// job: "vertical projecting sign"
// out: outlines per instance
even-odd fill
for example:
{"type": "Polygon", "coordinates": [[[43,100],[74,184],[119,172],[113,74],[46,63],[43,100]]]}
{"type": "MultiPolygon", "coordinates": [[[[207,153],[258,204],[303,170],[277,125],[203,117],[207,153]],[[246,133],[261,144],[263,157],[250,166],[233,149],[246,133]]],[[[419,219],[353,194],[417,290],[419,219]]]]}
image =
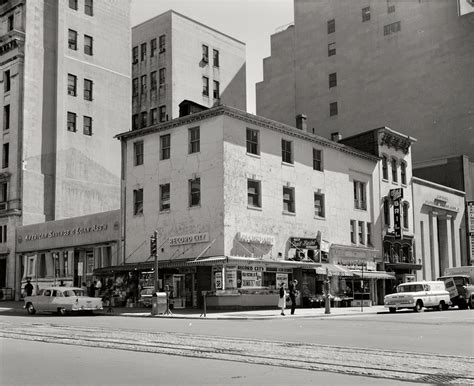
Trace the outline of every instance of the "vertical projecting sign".
{"type": "Polygon", "coordinates": [[[467,228],[469,239],[470,260],[472,265],[474,262],[474,201],[467,201],[466,213],[467,223],[467,228]]]}
{"type": "Polygon", "coordinates": [[[395,239],[400,239],[402,238],[401,215],[401,200],[403,197],[403,189],[401,188],[397,188],[395,189],[391,189],[390,192],[390,197],[393,203],[394,211],[394,227],[395,239]]]}

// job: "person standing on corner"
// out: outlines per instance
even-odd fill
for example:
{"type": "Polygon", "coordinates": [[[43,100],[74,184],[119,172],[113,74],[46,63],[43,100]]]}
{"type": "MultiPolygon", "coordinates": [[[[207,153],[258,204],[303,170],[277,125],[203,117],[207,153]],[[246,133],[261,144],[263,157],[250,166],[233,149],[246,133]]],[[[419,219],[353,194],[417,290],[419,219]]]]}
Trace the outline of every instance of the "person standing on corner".
{"type": "Polygon", "coordinates": [[[289,286],[289,295],[291,302],[291,315],[293,315],[295,311],[296,305],[296,300],[297,292],[298,292],[296,288],[298,282],[296,279],[292,281],[289,286]]]}
{"type": "Polygon", "coordinates": [[[281,310],[281,315],[284,316],[285,316],[284,309],[285,311],[286,305],[286,297],[287,295],[284,287],[284,283],[282,282],[281,281],[279,292],[279,297],[278,306],[281,310]]]}
{"type": "Polygon", "coordinates": [[[31,279],[29,278],[27,278],[27,282],[24,288],[26,293],[26,296],[32,296],[33,292],[33,285],[31,283],[31,279]]]}

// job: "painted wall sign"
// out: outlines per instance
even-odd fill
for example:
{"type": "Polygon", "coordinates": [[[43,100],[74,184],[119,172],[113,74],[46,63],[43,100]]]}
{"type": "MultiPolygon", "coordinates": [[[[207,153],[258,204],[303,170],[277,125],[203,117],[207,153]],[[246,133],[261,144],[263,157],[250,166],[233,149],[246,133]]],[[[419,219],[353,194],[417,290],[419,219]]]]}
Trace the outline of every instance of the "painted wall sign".
{"type": "Polygon", "coordinates": [[[40,233],[32,234],[26,234],[23,239],[25,241],[32,241],[45,239],[49,239],[59,237],[65,237],[74,236],[86,233],[99,232],[108,230],[108,224],[95,224],[87,227],[80,227],[58,231],[52,231],[40,233]]]}
{"type": "Polygon", "coordinates": [[[207,242],[209,242],[209,234],[210,233],[207,232],[203,233],[199,233],[195,234],[183,235],[171,237],[169,239],[169,246],[176,246],[188,244],[207,242]]]}
{"type": "Polygon", "coordinates": [[[238,232],[237,235],[237,240],[241,242],[250,243],[264,244],[269,245],[274,245],[275,241],[274,237],[270,235],[261,234],[257,234],[244,232],[238,232]]]}

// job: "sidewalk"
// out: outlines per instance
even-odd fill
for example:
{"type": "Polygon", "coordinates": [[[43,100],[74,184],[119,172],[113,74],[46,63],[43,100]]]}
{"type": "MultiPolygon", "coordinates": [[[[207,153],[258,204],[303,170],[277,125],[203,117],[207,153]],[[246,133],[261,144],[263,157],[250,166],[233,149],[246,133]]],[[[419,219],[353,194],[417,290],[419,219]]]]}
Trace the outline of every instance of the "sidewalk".
{"type": "MultiPolygon", "coordinates": [[[[119,307],[113,307],[111,312],[107,312],[107,307],[96,313],[101,315],[116,316],[139,317],[169,318],[192,319],[229,319],[236,320],[259,319],[305,318],[357,315],[377,314],[389,311],[382,306],[378,306],[364,307],[362,311],[360,307],[346,307],[330,308],[330,314],[325,314],[325,308],[297,308],[294,315],[290,315],[290,309],[287,307],[286,316],[281,316],[278,308],[273,309],[228,311],[226,310],[207,310],[205,318],[201,309],[177,309],[171,310],[171,315],[151,315],[151,308],[145,308],[139,307],[135,308],[119,307]]],[[[0,301],[0,315],[4,313],[21,311],[27,313],[23,308],[24,303],[21,301],[0,301]]]]}

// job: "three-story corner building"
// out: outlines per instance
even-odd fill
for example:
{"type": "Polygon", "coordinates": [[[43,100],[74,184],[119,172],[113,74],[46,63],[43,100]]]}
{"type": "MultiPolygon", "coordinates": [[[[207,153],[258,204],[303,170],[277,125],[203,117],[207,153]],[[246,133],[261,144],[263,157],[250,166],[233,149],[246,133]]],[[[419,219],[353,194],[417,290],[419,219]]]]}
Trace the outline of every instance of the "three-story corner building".
{"type": "MultiPolygon", "coordinates": [[[[58,1],[54,0],[9,0],[0,2],[0,94],[2,102],[0,117],[3,125],[0,152],[2,161],[0,173],[0,287],[14,290],[15,296],[19,297],[21,285],[17,280],[28,267],[23,266],[23,259],[15,256],[15,228],[19,226],[119,209],[120,202],[120,148],[113,136],[129,127],[130,111],[130,1],[117,2],[85,0],[58,1]]],[[[47,259],[53,258],[49,252],[47,259]]]]}
{"type": "Polygon", "coordinates": [[[177,118],[180,114],[179,104],[184,100],[190,100],[199,105],[207,108],[222,103],[246,111],[246,85],[245,44],[232,37],[224,34],[174,11],[170,10],[146,21],[132,28],[132,128],[136,129],[177,118]]]}
{"type": "Polygon", "coordinates": [[[159,287],[172,286],[175,306],[197,306],[201,299],[201,290],[212,291],[207,304],[215,307],[273,305],[279,284],[297,278],[303,302],[316,301],[322,297],[322,286],[326,269],[332,274],[331,293],[339,301],[366,300],[376,303],[383,301],[387,281],[390,289],[396,276],[383,271],[382,236],[380,196],[389,192],[379,183],[381,170],[379,155],[372,154],[308,133],[305,129],[305,116],[298,117],[297,128],[285,125],[226,106],[220,106],[161,124],[120,134],[123,167],[122,212],[125,236],[124,261],[145,269],[154,267],[149,244],[154,231],[158,232],[159,287]]]}

